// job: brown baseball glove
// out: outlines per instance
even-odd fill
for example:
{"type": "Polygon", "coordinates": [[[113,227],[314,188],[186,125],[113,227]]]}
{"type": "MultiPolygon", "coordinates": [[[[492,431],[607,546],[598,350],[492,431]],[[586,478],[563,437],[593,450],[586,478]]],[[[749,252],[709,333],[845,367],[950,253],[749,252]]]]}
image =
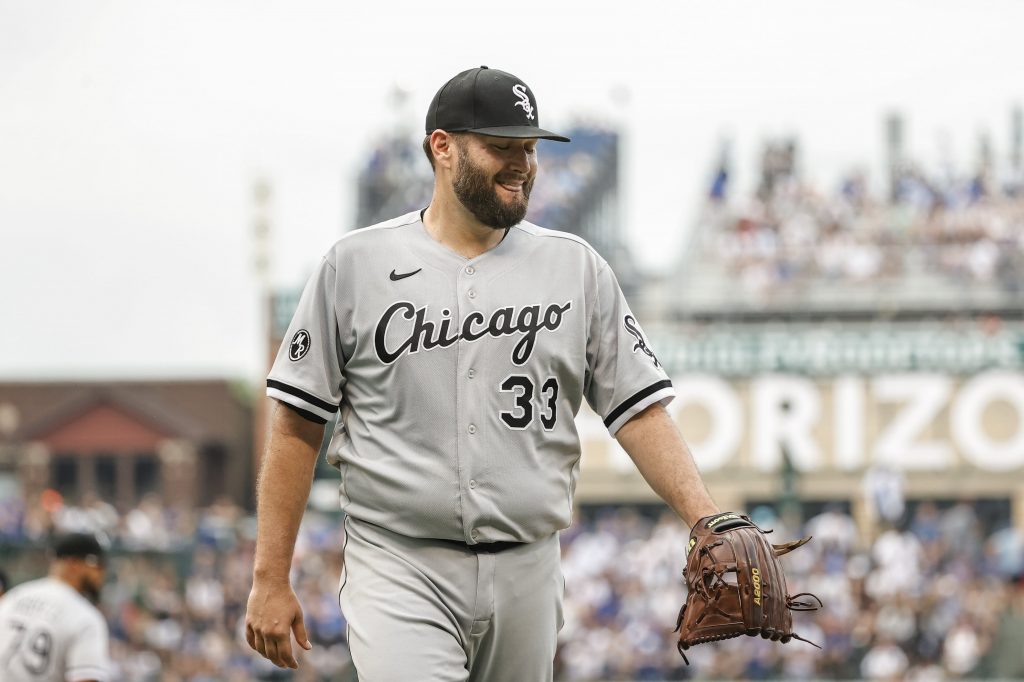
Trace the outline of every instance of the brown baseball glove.
{"type": "Polygon", "coordinates": [[[813,644],[793,633],[791,611],[817,610],[822,604],[817,597],[808,593],[788,596],[785,575],[779,557],[809,542],[810,537],[779,545],[770,544],[764,532],[746,516],[729,512],[704,517],[695,524],[689,538],[685,576],[689,594],[679,613],[676,629],[679,633],[678,650],[688,664],[684,651],[693,645],[747,634],[785,643],[794,638],[813,644]],[[814,601],[800,601],[801,596],[814,601]]]}

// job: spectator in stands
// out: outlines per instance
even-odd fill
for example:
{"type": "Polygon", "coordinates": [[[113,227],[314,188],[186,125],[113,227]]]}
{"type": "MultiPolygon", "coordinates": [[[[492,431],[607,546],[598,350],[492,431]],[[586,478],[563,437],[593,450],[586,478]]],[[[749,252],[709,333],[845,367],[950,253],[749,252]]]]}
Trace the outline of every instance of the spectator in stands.
{"type": "Polygon", "coordinates": [[[898,171],[895,197],[883,201],[871,196],[863,173],[853,172],[841,181],[835,194],[821,192],[802,178],[796,161],[797,147],[793,140],[767,143],[762,153],[760,181],[754,194],[725,202],[723,166],[717,168],[699,230],[703,250],[694,252],[695,261],[717,262],[753,297],[783,295],[788,291],[811,291],[814,283],[836,282],[853,289],[923,277],[933,285],[967,286],[1016,292],[1024,285],[1024,200],[1018,179],[998,185],[985,169],[963,176],[942,172],[931,175],[911,164],[898,171]]]}
{"type": "Polygon", "coordinates": [[[1007,591],[1008,607],[1001,616],[999,625],[996,629],[991,647],[979,668],[980,673],[992,679],[1024,679],[1024,604],[1024,572],[1011,577],[1007,591]]]}
{"type": "Polygon", "coordinates": [[[939,528],[946,550],[948,558],[963,557],[973,562],[981,559],[982,538],[979,521],[971,503],[965,500],[958,503],[943,513],[940,521],[939,528]]]}
{"type": "Polygon", "coordinates": [[[875,644],[869,650],[862,660],[860,668],[861,675],[868,680],[900,680],[909,667],[909,659],[903,649],[886,637],[879,637],[875,644]]]}
{"type": "Polygon", "coordinates": [[[59,507],[54,515],[54,524],[64,532],[70,532],[91,533],[105,542],[109,543],[117,532],[119,517],[115,508],[94,493],[88,493],[83,496],[80,505],[65,504],[59,507]]]}
{"type": "Polygon", "coordinates": [[[1005,578],[1024,574],[1024,531],[1011,525],[1009,525],[992,534],[986,544],[986,558],[991,572],[1000,577],[1005,578]]]}
{"type": "Polygon", "coordinates": [[[820,551],[824,553],[834,551],[847,555],[857,543],[858,535],[856,525],[850,515],[842,512],[838,505],[828,505],[822,513],[810,519],[806,524],[806,532],[822,545],[820,551]]]}

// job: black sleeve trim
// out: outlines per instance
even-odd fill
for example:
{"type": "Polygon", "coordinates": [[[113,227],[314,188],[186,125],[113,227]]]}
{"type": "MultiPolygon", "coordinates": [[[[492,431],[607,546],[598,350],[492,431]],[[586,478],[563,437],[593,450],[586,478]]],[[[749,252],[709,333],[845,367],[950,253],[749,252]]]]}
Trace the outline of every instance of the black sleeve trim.
{"type": "Polygon", "coordinates": [[[667,388],[671,388],[672,384],[670,380],[662,380],[643,389],[626,400],[611,412],[603,421],[607,429],[623,414],[639,402],[651,395],[667,388]]]}
{"type": "Polygon", "coordinates": [[[338,411],[338,405],[330,403],[297,388],[272,379],[268,379],[267,384],[268,388],[273,388],[302,399],[312,405],[329,412],[334,413],[338,411]]]}
{"type": "Polygon", "coordinates": [[[310,421],[320,424],[326,424],[327,420],[311,412],[286,402],[279,400],[278,402],[297,413],[301,416],[310,421]]]}

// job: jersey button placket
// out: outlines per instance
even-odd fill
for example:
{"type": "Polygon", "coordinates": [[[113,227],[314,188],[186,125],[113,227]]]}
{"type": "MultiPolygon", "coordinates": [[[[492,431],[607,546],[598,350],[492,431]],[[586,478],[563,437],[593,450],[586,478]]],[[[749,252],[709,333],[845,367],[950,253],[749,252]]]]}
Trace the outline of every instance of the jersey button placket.
{"type": "MultiPolygon", "coordinates": [[[[464,500],[464,521],[469,528],[469,536],[472,541],[478,541],[480,536],[478,529],[473,527],[479,520],[480,511],[470,498],[477,495],[477,480],[468,477],[472,474],[472,467],[469,463],[476,459],[473,454],[479,445],[477,437],[478,425],[473,422],[481,416],[475,413],[479,396],[475,396],[474,389],[480,390],[473,379],[477,376],[477,369],[472,367],[474,352],[480,350],[472,343],[460,342],[459,365],[460,373],[464,378],[457,382],[458,402],[463,408],[459,417],[463,435],[459,438],[465,442],[460,449],[466,453],[466,459],[460,469],[464,477],[460,483],[467,496],[464,500]]],[[[462,319],[473,312],[478,311],[478,292],[471,282],[478,269],[473,265],[464,265],[458,275],[458,288],[461,292],[460,315],[462,319]]]]}

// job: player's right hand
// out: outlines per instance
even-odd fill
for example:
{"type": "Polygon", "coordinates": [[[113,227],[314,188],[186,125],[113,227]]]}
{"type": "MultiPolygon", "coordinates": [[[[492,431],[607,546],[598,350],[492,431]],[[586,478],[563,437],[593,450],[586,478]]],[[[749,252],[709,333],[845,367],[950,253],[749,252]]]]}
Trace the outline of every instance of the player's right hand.
{"type": "Polygon", "coordinates": [[[291,637],[292,632],[298,644],[307,651],[312,648],[306,633],[301,606],[289,582],[254,581],[247,604],[246,621],[246,638],[250,647],[279,667],[297,669],[298,664],[292,652],[291,637]]]}

